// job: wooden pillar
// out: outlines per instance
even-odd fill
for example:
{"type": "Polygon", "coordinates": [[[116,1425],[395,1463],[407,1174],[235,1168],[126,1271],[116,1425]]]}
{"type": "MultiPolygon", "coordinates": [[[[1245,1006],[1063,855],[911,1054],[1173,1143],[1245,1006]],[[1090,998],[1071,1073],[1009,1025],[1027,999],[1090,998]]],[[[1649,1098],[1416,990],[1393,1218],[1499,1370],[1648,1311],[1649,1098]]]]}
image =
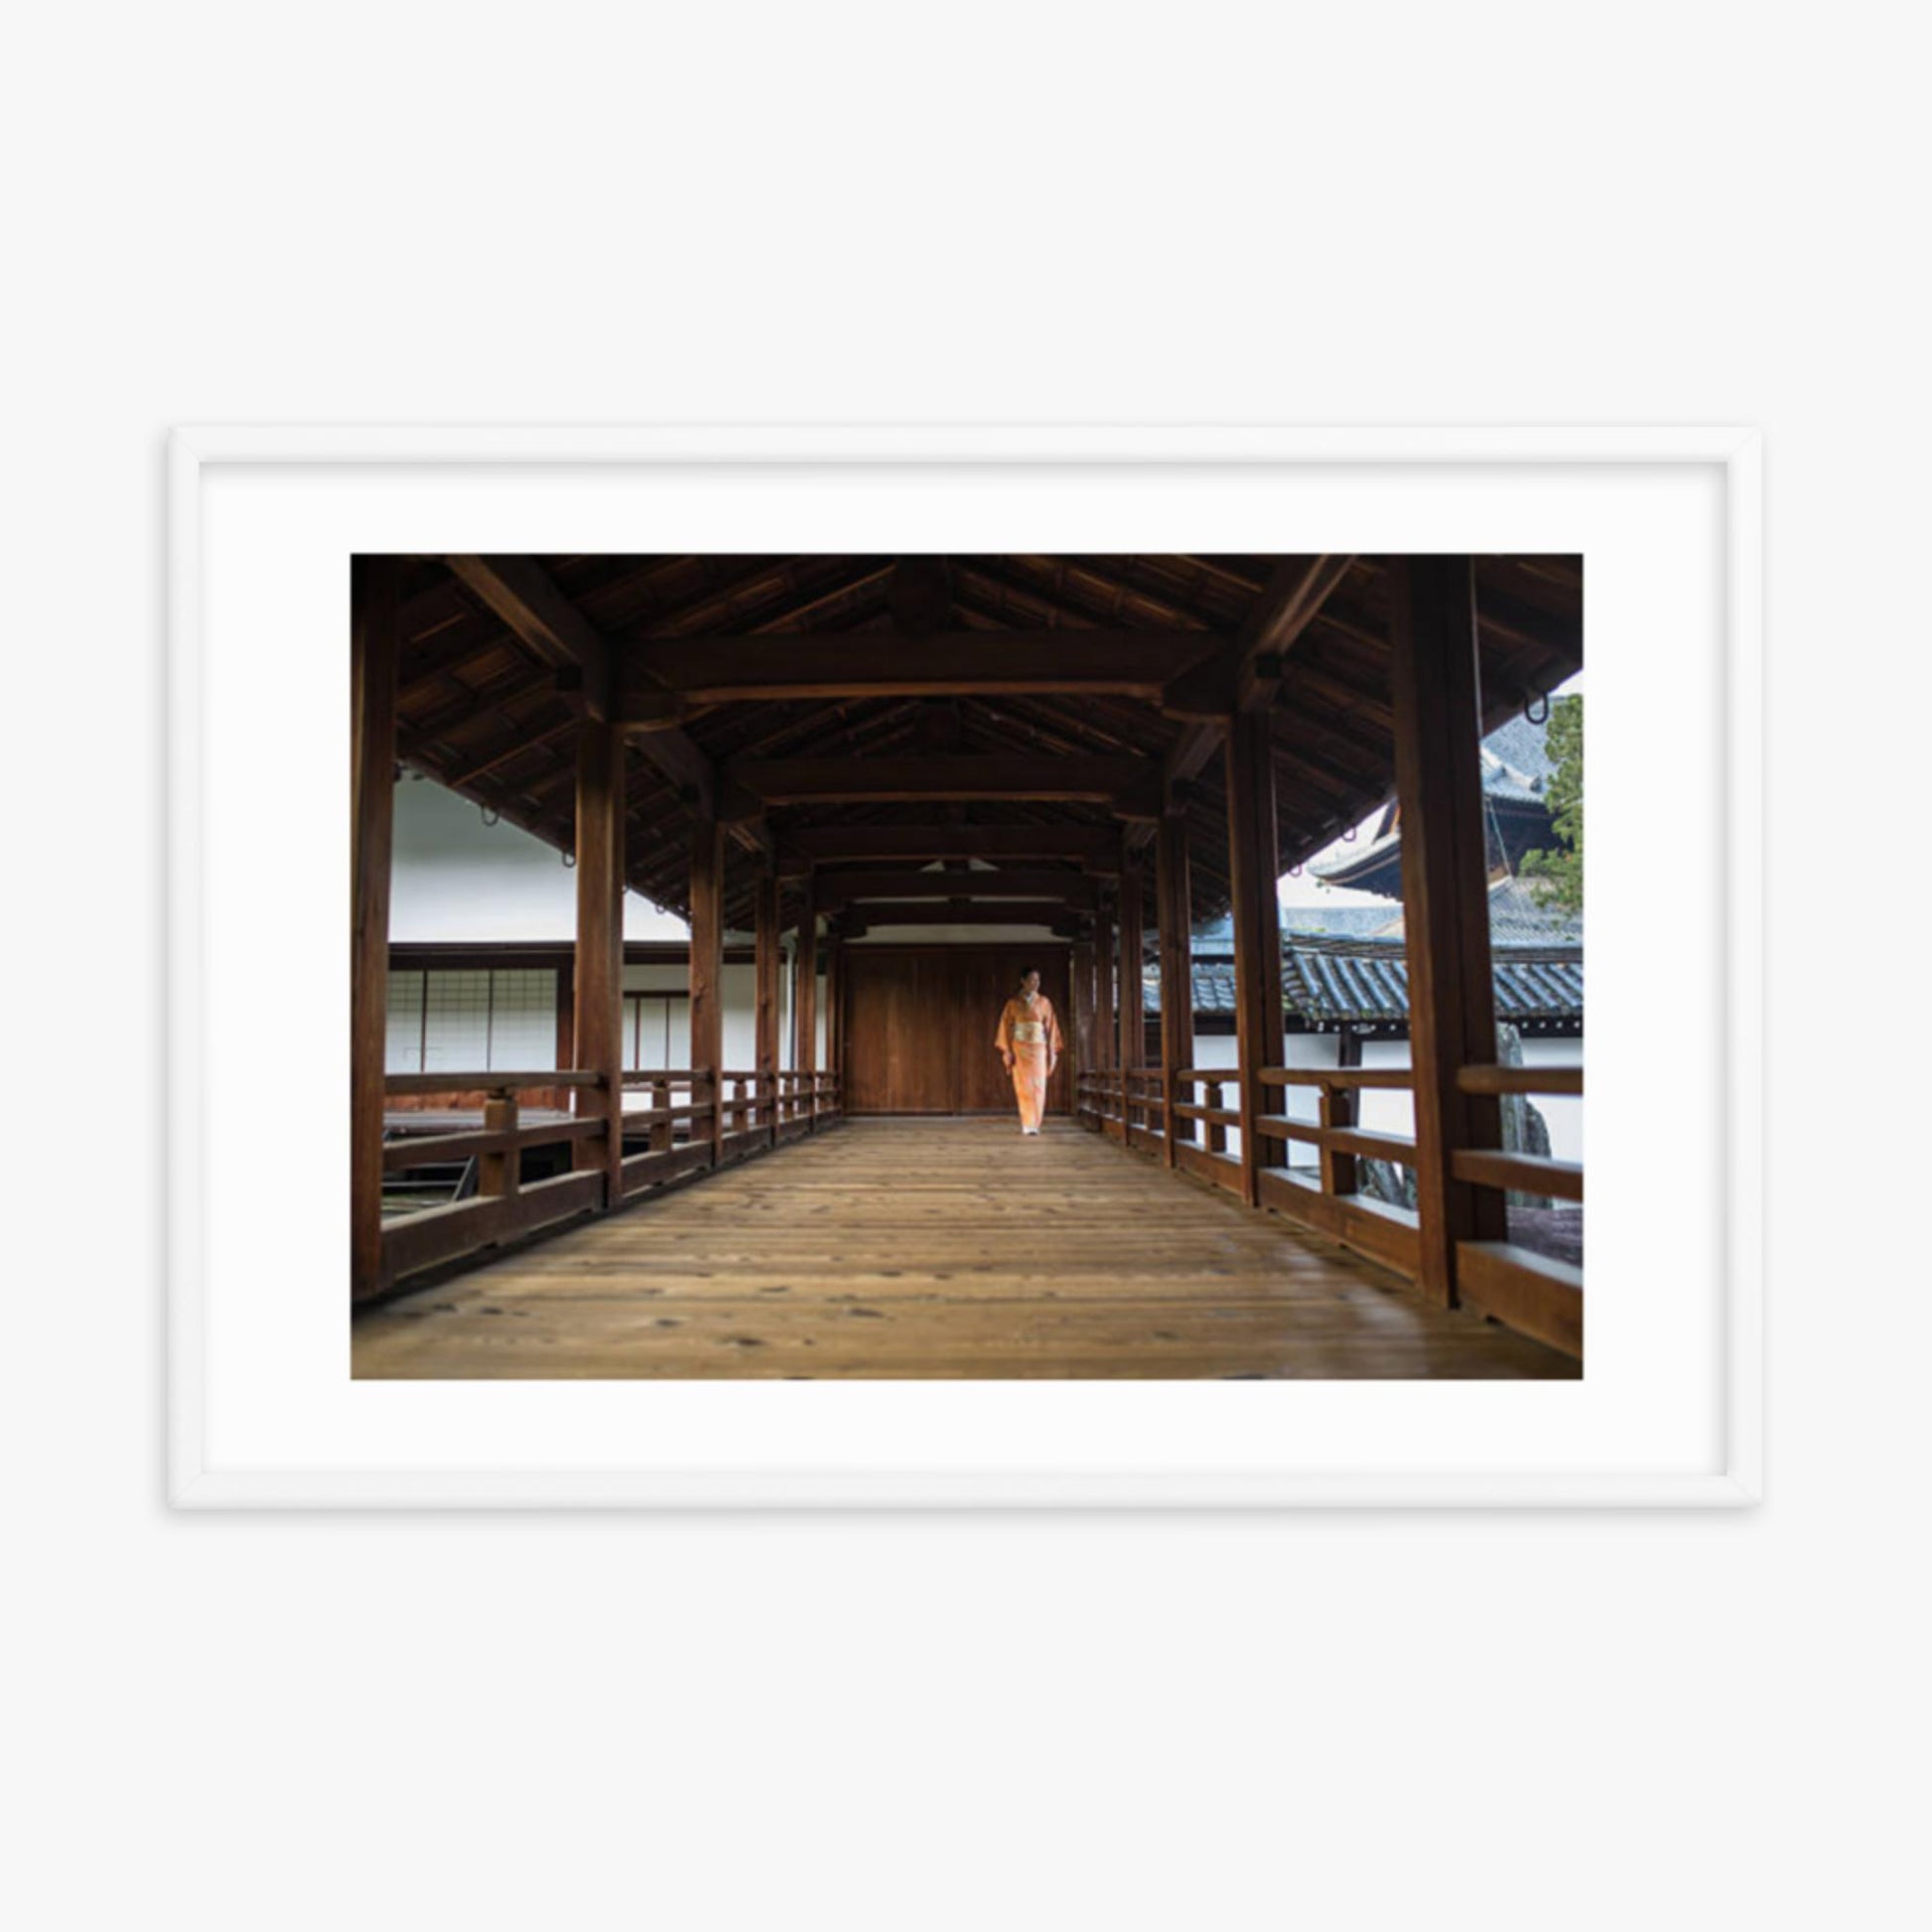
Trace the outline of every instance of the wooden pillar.
{"type": "Polygon", "coordinates": [[[1268,1110],[1259,1074],[1284,1062],[1284,1032],[1276,796],[1269,713],[1258,711],[1237,714],[1230,722],[1225,752],[1229,830],[1230,880],[1235,956],[1235,994],[1239,1067],[1237,1110],[1240,1118],[1242,1194],[1251,1205],[1259,1205],[1260,1147],[1254,1122],[1268,1110]]]}
{"type": "Polygon", "coordinates": [[[844,941],[836,935],[828,935],[827,945],[825,1033],[826,1036],[825,1070],[835,1078],[842,1075],[843,1059],[843,1009],[844,941]]]}
{"type": "Polygon", "coordinates": [[[756,1064],[759,1077],[759,1096],[764,1108],[763,1123],[769,1140],[775,1146],[777,1130],[776,1092],[779,1043],[779,985],[780,973],[779,893],[776,872],[767,867],[759,876],[756,894],[756,1014],[757,1041],[756,1064]]]}
{"type": "Polygon", "coordinates": [[[818,1065],[817,1042],[817,917],[815,893],[808,887],[805,905],[799,925],[795,967],[797,982],[794,1008],[796,1032],[794,1058],[796,1066],[803,1071],[815,1071],[818,1065]]]}
{"type": "Polygon", "coordinates": [[[359,1301],[379,1292],[383,1285],[381,1226],[389,923],[395,763],[399,563],[393,557],[356,557],[351,563],[351,803],[350,1273],[352,1298],[359,1301]]]}
{"type": "Polygon", "coordinates": [[[574,1046],[579,1068],[599,1074],[602,1084],[578,1110],[600,1112],[607,1128],[602,1140],[573,1143],[573,1166],[604,1171],[606,1209],[622,1201],[622,899],[624,885],[625,743],[621,727],[586,719],[579,728],[576,814],[577,932],[573,967],[574,1046]]]}
{"type": "Polygon", "coordinates": [[[1163,1093],[1167,1126],[1166,1165],[1174,1166],[1180,1124],[1173,1110],[1177,1101],[1192,1090],[1177,1087],[1174,1075],[1192,1066],[1193,1042],[1190,928],[1191,897],[1186,819],[1181,815],[1164,816],[1158,830],[1156,852],[1156,889],[1160,970],[1163,1093]]]}
{"type": "Polygon", "coordinates": [[[1072,945],[1070,958],[1071,1034],[1073,1064],[1074,1111],[1077,1120],[1080,1110],[1080,1078],[1093,1070],[1094,985],[1094,949],[1091,941],[1081,940],[1072,945]]]}
{"type": "Polygon", "coordinates": [[[1120,886],[1120,913],[1118,947],[1119,1061],[1123,1069],[1142,1069],[1146,1062],[1145,999],[1143,973],[1145,926],[1142,872],[1131,859],[1123,867],[1120,886]]]}
{"type": "Polygon", "coordinates": [[[1488,920],[1487,866],[1481,781],[1477,644],[1471,559],[1465,556],[1406,558],[1398,575],[1391,671],[1416,1127],[1416,1173],[1421,1240],[1420,1286],[1434,1301],[1454,1305],[1456,1243],[1505,1238],[1506,1218],[1502,1194],[1453,1179],[1449,1171],[1454,1150],[1500,1145],[1500,1109],[1495,1097],[1463,1094],[1457,1083],[1462,1065],[1495,1061],[1496,1042],[1488,920]]]}
{"type": "Polygon", "coordinates": [[[722,1157],[726,1096],[723,1078],[723,899],[724,866],[723,832],[716,820],[698,819],[693,836],[690,896],[690,939],[688,979],[694,1099],[707,1092],[713,1106],[709,1134],[715,1167],[722,1157]]]}
{"type": "Polygon", "coordinates": [[[1113,1068],[1116,1040],[1116,1026],[1112,987],[1114,935],[1110,895],[1104,888],[1100,894],[1095,922],[1095,992],[1093,1012],[1093,1065],[1098,1072],[1113,1068]]]}
{"type": "MultiPolygon", "coordinates": [[[[556,1038],[554,1064],[559,1071],[575,1068],[574,1000],[574,960],[567,959],[558,968],[556,983],[556,1038]]],[[[572,1097],[568,1089],[560,1088],[554,1091],[549,1104],[567,1112],[572,1106],[572,1097]]]]}

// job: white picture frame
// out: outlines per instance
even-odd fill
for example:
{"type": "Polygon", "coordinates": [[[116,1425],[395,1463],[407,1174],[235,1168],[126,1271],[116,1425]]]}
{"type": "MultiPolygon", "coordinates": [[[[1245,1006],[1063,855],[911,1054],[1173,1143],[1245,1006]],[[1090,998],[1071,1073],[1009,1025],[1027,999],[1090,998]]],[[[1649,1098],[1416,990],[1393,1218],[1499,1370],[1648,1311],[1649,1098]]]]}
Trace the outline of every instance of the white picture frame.
{"type": "MultiPolygon", "coordinates": [[[[178,1507],[1078,1508],[1352,1506],[1741,1506],[1763,1493],[1761,447],[1753,431],[1729,429],[924,430],[182,428],[171,439],[167,799],[169,1494],[178,1507]],[[330,1087],[338,978],[346,983],[346,713],[328,694],[346,683],[346,557],[352,549],[759,548],[733,529],[781,530],[798,549],[842,547],[889,516],[897,547],[958,548],[1014,533],[1141,549],[1184,523],[1194,544],[1279,514],[1277,549],[1577,548],[1587,556],[1587,635],[1663,655],[1648,671],[1696,723],[1672,749],[1709,804],[1676,824],[1672,875],[1702,877],[1686,997],[1714,1050],[1660,1062],[1700,1199],[1679,1199],[1634,1108],[1590,1094],[1592,1202],[1603,1175],[1654,1173],[1657,1248],[1685,1258],[1664,1288],[1617,1264],[1592,1218],[1591,1350],[1584,1381],[1525,1389],[1500,1384],[912,1385],[658,1384],[350,1385],[345,1273],[335,1347],[326,1303],[339,1134],[330,1087]],[[299,1104],[282,1123],[310,1178],[299,1211],[278,1224],[228,1182],[253,949],[314,928],[291,967],[314,1029],[293,1055],[299,1104]],[[1645,529],[1683,587],[1641,622],[1645,529]],[[271,766],[257,744],[270,717],[279,742],[271,766]]],[[[1638,892],[1640,866],[1615,834],[1661,801],[1599,792],[1592,760],[1592,891],[1638,892]]],[[[1591,936],[1592,1025],[1617,997],[1620,920],[1591,936]]],[[[1603,707],[1605,732],[1644,713],[1628,691],[1603,707]]]]}

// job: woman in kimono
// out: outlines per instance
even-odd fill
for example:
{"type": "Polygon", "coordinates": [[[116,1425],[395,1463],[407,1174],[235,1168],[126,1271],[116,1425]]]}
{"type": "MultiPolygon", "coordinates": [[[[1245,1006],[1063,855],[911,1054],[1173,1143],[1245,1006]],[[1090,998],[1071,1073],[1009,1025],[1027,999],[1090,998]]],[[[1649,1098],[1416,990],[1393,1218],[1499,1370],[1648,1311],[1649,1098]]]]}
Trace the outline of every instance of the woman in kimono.
{"type": "Polygon", "coordinates": [[[1039,991],[1040,975],[1031,966],[1023,972],[1019,993],[1008,1000],[1000,1018],[995,1040],[1015,1085],[1023,1135],[1038,1135],[1044,1110],[1046,1083],[1064,1046],[1060,1027],[1050,1002],[1039,991]]]}

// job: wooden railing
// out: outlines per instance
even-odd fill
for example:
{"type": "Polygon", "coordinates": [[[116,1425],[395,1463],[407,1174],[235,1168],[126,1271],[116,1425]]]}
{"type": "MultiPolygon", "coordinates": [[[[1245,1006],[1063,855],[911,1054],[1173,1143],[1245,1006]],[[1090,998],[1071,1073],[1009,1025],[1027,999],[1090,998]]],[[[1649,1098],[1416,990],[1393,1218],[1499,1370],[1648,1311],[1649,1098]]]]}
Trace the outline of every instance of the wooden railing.
{"type": "Polygon", "coordinates": [[[521,1179],[521,1155],[527,1149],[588,1143],[608,1152],[609,1115],[601,1110],[535,1123],[520,1119],[518,1096],[535,1090],[596,1098],[605,1090],[604,1076],[585,1070],[390,1074],[384,1092],[400,1097],[443,1096],[470,1103],[484,1097],[480,1127],[384,1138],[385,1173],[476,1160],[479,1191],[466,1199],[384,1220],[382,1233],[383,1285],[581,1215],[599,1213],[689,1175],[727,1165],[841,1117],[839,1080],[831,1073],[652,1069],[621,1076],[623,1093],[648,1095],[648,1105],[623,1111],[621,1130],[625,1146],[641,1141],[639,1151],[621,1156],[622,1201],[610,1201],[605,1162],[527,1183],[521,1179]]]}
{"type": "MultiPolygon", "coordinates": [[[[1258,1202],[1316,1228],[1414,1280],[1420,1269],[1420,1232],[1417,1211],[1360,1192],[1359,1162],[1373,1158],[1413,1169],[1418,1156],[1414,1135],[1364,1129],[1359,1120],[1360,1094],[1373,1089],[1413,1090],[1410,1068],[1263,1068],[1254,1105],[1258,1202]],[[1316,1089],[1319,1116],[1311,1123],[1286,1112],[1285,1094],[1296,1087],[1316,1089]],[[1317,1150],[1315,1169],[1292,1169],[1287,1150],[1294,1144],[1317,1150]]],[[[1180,1068],[1172,1075],[1105,1070],[1082,1073],[1076,1083],[1076,1110],[1083,1122],[1127,1146],[1166,1153],[1170,1164],[1243,1198],[1243,1162],[1227,1148],[1228,1130],[1240,1128],[1241,1068],[1180,1068]]],[[[1582,1355],[1582,1272],[1514,1242],[1457,1243],[1456,1299],[1555,1347],[1582,1355]]],[[[1464,1148],[1449,1152],[1451,1177],[1471,1185],[1582,1201],[1582,1165],[1530,1155],[1464,1148]]],[[[1583,1095],[1583,1069],[1469,1065],[1457,1077],[1467,1093],[1583,1095]]]]}
{"type": "Polygon", "coordinates": [[[1359,1094],[1366,1089],[1411,1090],[1414,1076],[1408,1068],[1265,1068],[1259,1076],[1264,1095],[1312,1086],[1318,1092],[1318,1118],[1313,1124],[1272,1111],[1259,1114],[1255,1127],[1264,1147],[1281,1147],[1282,1161],[1262,1163],[1257,1181],[1261,1204],[1295,1216],[1413,1278],[1421,1263],[1416,1212],[1359,1192],[1359,1161],[1365,1157],[1413,1167],[1417,1153],[1413,1135],[1367,1131],[1359,1125],[1359,1094]],[[1313,1146],[1318,1152],[1315,1185],[1291,1169],[1286,1152],[1291,1143],[1313,1146]]]}
{"type": "MultiPolygon", "coordinates": [[[[1457,1300],[1574,1356],[1583,1355],[1583,1271],[1565,1262],[1507,1240],[1456,1243],[1457,1300]]],[[[1523,1191],[1583,1203],[1583,1164],[1487,1149],[1458,1149],[1449,1157],[1451,1175],[1476,1187],[1523,1191]]],[[[1584,1086],[1582,1067],[1542,1068],[1493,1065],[1461,1066],[1457,1078],[1463,1093],[1485,1095],[1537,1094],[1582,1097],[1584,1086]]]]}
{"type": "Polygon", "coordinates": [[[533,1090],[597,1094],[604,1086],[602,1075],[582,1070],[548,1070],[523,1073],[482,1072],[389,1074],[384,1092],[399,1096],[485,1095],[480,1128],[384,1139],[384,1173],[475,1159],[479,1164],[479,1192],[470,1198],[383,1222],[382,1270],[385,1283],[605,1206],[605,1176],[601,1169],[583,1169],[524,1185],[519,1174],[523,1150],[562,1143],[605,1142],[608,1127],[602,1114],[525,1124],[519,1120],[518,1095],[533,1090]]]}

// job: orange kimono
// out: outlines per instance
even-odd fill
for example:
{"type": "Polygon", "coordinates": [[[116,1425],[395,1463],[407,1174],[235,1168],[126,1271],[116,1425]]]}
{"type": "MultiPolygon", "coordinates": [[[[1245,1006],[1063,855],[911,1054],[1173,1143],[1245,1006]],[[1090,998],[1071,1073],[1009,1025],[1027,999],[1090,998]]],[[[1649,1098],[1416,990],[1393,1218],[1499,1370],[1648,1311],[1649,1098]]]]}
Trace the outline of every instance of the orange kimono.
{"type": "Polygon", "coordinates": [[[1003,1010],[996,1034],[996,1047],[1009,1058],[1023,1130],[1037,1133],[1044,1112],[1046,1080],[1051,1066],[1063,1049],[1063,1039],[1054,1010],[1044,995],[1036,995],[1031,1009],[1022,997],[1010,998],[1003,1010]]]}

